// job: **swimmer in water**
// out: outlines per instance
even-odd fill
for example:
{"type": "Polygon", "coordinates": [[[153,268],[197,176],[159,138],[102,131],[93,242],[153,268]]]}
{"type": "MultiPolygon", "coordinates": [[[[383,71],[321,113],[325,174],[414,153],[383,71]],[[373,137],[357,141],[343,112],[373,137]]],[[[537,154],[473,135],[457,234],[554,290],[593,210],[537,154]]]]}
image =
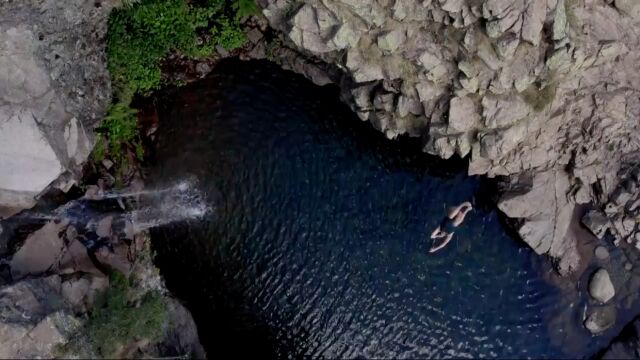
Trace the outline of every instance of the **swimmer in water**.
{"type": "Polygon", "coordinates": [[[472,210],[472,206],[470,202],[465,202],[450,209],[446,218],[441,225],[440,225],[431,233],[431,239],[435,240],[445,238],[440,244],[436,245],[434,240],[434,245],[429,249],[429,253],[433,253],[445,247],[452,239],[455,228],[462,224],[467,213],[472,210]]]}

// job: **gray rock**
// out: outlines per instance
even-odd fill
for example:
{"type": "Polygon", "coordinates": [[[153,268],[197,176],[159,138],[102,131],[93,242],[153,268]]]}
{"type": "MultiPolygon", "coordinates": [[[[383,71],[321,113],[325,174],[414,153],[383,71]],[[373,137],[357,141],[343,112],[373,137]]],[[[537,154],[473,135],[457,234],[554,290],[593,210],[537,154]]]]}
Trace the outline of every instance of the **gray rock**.
{"type": "Polygon", "coordinates": [[[589,283],[588,289],[590,294],[592,298],[602,303],[606,303],[610,300],[615,296],[615,290],[608,273],[607,270],[601,268],[596,271],[591,277],[589,283]]]}
{"type": "Polygon", "coordinates": [[[480,125],[480,116],[472,99],[468,97],[457,97],[451,100],[450,105],[448,122],[449,126],[449,133],[459,133],[471,130],[480,125]]]}
{"type": "Polygon", "coordinates": [[[528,41],[537,47],[540,41],[541,33],[546,15],[546,3],[542,1],[532,1],[528,3],[524,16],[521,36],[523,40],[528,41]]]}
{"type": "Polygon", "coordinates": [[[163,354],[185,354],[187,357],[197,359],[205,359],[206,355],[205,351],[199,341],[196,325],[191,315],[187,309],[175,299],[167,298],[168,325],[164,332],[163,340],[154,346],[158,349],[152,353],[163,354]]]}
{"type": "Polygon", "coordinates": [[[66,301],[74,307],[78,309],[82,309],[85,305],[84,303],[89,294],[91,285],[90,281],[86,278],[81,278],[77,279],[71,279],[66,281],[62,283],[61,290],[61,294],[66,301]]]}
{"type": "Polygon", "coordinates": [[[560,172],[547,172],[535,175],[528,187],[522,187],[522,182],[515,181],[512,189],[506,189],[504,196],[499,200],[498,208],[509,217],[523,219],[524,223],[518,231],[522,238],[539,254],[544,254],[548,253],[554,257],[566,251],[565,245],[572,246],[572,244],[564,243],[565,235],[568,230],[574,207],[563,195],[568,190],[569,184],[566,175],[560,172]]]}
{"type": "Polygon", "coordinates": [[[597,238],[602,239],[610,225],[609,219],[601,212],[597,210],[591,210],[583,216],[581,220],[582,224],[590,230],[597,238]]]}
{"type": "Polygon", "coordinates": [[[40,229],[29,236],[24,243],[13,256],[10,262],[11,273],[14,279],[20,279],[29,275],[40,275],[56,267],[59,260],[64,250],[64,241],[57,235],[64,231],[65,223],[59,223],[49,222],[40,229]]]}
{"type": "Polygon", "coordinates": [[[47,278],[29,279],[4,287],[0,289],[0,343],[0,358],[52,358],[54,347],[58,344],[62,344],[68,341],[70,335],[78,329],[82,323],[80,319],[76,318],[65,309],[68,306],[60,295],[60,279],[56,274],[47,278]]]}
{"type": "Polygon", "coordinates": [[[339,24],[334,15],[322,6],[316,7],[306,4],[299,8],[297,12],[292,19],[292,28],[288,35],[291,40],[298,46],[316,53],[323,53],[335,50],[332,42],[328,38],[332,28],[339,24]]]}
{"type": "Polygon", "coordinates": [[[607,216],[610,216],[619,213],[620,209],[621,208],[612,202],[607,202],[609,203],[606,203],[604,211],[607,216]]]}
{"type": "Polygon", "coordinates": [[[397,50],[405,41],[406,37],[406,32],[402,29],[395,29],[378,36],[377,41],[378,47],[382,50],[393,52],[397,50]]]}
{"type": "Polygon", "coordinates": [[[619,206],[623,206],[632,199],[633,194],[629,192],[623,187],[619,187],[612,195],[611,197],[611,201],[615,203],[615,204],[619,206]]]}
{"type": "Polygon", "coordinates": [[[626,233],[631,233],[635,228],[636,222],[633,218],[625,217],[622,222],[622,225],[626,233]]]}
{"type": "Polygon", "coordinates": [[[637,1],[631,0],[615,0],[615,4],[616,8],[630,16],[635,19],[640,19],[640,5],[637,1]]]}
{"type": "Polygon", "coordinates": [[[604,260],[608,259],[609,257],[609,253],[607,249],[603,246],[599,246],[595,249],[594,253],[597,259],[604,260]]]}
{"type": "Polygon", "coordinates": [[[82,0],[63,3],[52,0],[27,0],[0,3],[0,70],[0,120],[2,127],[0,134],[0,206],[0,218],[33,205],[37,196],[64,172],[79,176],[82,164],[89,154],[94,142],[93,128],[103,116],[110,101],[111,90],[105,62],[103,37],[105,33],[107,16],[112,6],[111,2],[104,2],[102,7],[87,6],[82,0]]]}
{"type": "Polygon", "coordinates": [[[610,328],[615,324],[616,320],[616,311],[615,307],[608,307],[596,308],[587,318],[584,323],[585,327],[594,335],[598,335],[610,328]]]}
{"type": "MultiPolygon", "coordinates": [[[[575,202],[603,209],[610,197],[624,203],[624,194],[613,194],[620,180],[618,176],[640,162],[640,142],[631,140],[640,138],[640,129],[636,121],[640,113],[640,102],[634,89],[640,89],[640,35],[636,0],[583,1],[464,0],[410,1],[305,0],[300,12],[283,21],[288,1],[262,0],[261,5],[270,24],[293,42],[295,50],[312,57],[314,65],[321,63],[342,70],[330,79],[341,87],[342,97],[358,115],[391,138],[401,135],[423,136],[424,151],[446,158],[455,153],[470,154],[469,173],[505,177],[507,183],[514,184],[525,174],[539,178],[537,182],[549,195],[526,197],[509,190],[502,201],[505,208],[512,208],[525,223],[518,231],[525,241],[540,253],[548,254],[563,264],[575,264],[579,258],[575,238],[565,225],[571,222],[575,202]],[[371,104],[380,89],[390,93],[387,83],[400,81],[394,104],[373,110],[371,104]],[[472,126],[463,115],[472,113],[457,105],[469,97],[477,107],[478,123],[472,126]],[[353,90],[365,84],[372,89],[366,96],[353,96],[353,90]],[[419,110],[413,99],[421,101],[420,121],[406,121],[419,110]],[[516,199],[533,199],[515,206],[516,199]],[[550,31],[543,37],[543,27],[550,31]]],[[[614,218],[624,210],[613,202],[613,207],[605,209],[607,216],[614,218]]],[[[591,228],[600,235],[604,225],[591,228]]],[[[309,74],[300,65],[295,71],[309,74]]]]}
{"type": "Polygon", "coordinates": [[[196,65],[196,72],[197,72],[199,76],[204,76],[210,72],[211,72],[211,68],[207,63],[201,62],[196,65]]]}

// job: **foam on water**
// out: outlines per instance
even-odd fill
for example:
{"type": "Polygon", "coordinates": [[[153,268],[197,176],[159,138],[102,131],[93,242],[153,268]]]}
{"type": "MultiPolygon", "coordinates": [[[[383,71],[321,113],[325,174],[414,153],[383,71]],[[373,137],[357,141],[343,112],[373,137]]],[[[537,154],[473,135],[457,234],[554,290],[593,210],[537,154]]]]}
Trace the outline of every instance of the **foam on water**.
{"type": "Polygon", "coordinates": [[[136,230],[139,231],[171,223],[188,220],[199,219],[212,211],[212,206],[206,203],[201,193],[197,190],[196,181],[193,177],[177,182],[168,188],[146,193],[144,201],[138,201],[143,205],[131,211],[131,218],[136,230]]]}
{"type": "Polygon", "coordinates": [[[187,176],[185,178],[168,185],[134,192],[111,190],[101,194],[83,197],[68,202],[62,206],[47,213],[40,211],[27,211],[16,216],[14,220],[25,222],[52,221],[68,221],[75,225],[93,229],[104,216],[113,216],[128,220],[134,225],[134,231],[142,231],[154,227],[192,219],[198,219],[210,213],[213,209],[211,205],[206,203],[199,189],[195,178],[187,176]]]}

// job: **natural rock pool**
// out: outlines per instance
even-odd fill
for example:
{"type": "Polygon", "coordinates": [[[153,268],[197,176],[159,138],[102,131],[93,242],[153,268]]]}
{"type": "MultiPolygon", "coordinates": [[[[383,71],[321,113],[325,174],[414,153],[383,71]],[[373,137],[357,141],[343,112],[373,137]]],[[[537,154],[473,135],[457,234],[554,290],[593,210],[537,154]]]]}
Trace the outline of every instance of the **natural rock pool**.
{"type": "Polygon", "coordinates": [[[489,200],[493,189],[479,178],[466,176],[463,161],[442,162],[421,153],[419,144],[410,139],[391,141],[355,117],[337,98],[335,89],[314,87],[308,81],[265,62],[242,63],[236,60],[221,63],[211,78],[157,98],[160,120],[153,178],[168,182],[195,175],[213,210],[204,220],[163,227],[151,231],[158,264],[170,290],[191,309],[208,355],[242,355],[290,357],[584,357],[592,354],[609,339],[592,338],[580,325],[581,319],[566,315],[565,309],[579,307],[542,279],[549,266],[527,248],[507,234],[489,200]],[[475,208],[447,247],[434,255],[428,255],[430,233],[444,217],[446,207],[473,200],[475,208]]]}

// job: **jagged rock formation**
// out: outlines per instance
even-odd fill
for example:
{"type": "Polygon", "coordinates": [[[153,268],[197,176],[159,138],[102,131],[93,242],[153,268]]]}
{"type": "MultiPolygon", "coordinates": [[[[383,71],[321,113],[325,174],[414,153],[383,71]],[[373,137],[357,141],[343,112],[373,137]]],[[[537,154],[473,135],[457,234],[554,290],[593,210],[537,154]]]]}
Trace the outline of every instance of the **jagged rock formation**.
{"type": "Polygon", "coordinates": [[[259,0],[272,27],[281,32],[286,43],[312,61],[291,68],[305,74],[311,73],[322,80],[331,79],[340,85],[343,99],[363,120],[367,120],[390,138],[405,134],[424,138],[424,151],[446,158],[456,154],[470,157],[469,173],[511,176],[500,208],[510,217],[522,219],[519,234],[536,252],[558,258],[560,271],[567,274],[577,267],[579,260],[574,237],[567,236],[576,205],[591,203],[603,207],[624,174],[639,157],[640,73],[640,3],[632,0],[354,0],[324,1],[259,0]],[[316,74],[321,68],[330,69],[324,77],[316,74]]]}
{"type": "Polygon", "coordinates": [[[62,296],[62,283],[59,276],[55,275],[46,278],[28,279],[0,289],[0,312],[2,316],[0,322],[0,358],[23,358],[52,357],[56,345],[61,343],[81,326],[81,320],[72,313],[69,305],[62,296]]]}
{"type": "Polygon", "coordinates": [[[122,358],[168,356],[204,358],[205,354],[199,341],[195,324],[189,312],[177,301],[169,296],[161,278],[151,262],[149,245],[144,235],[135,236],[128,234],[134,239],[128,244],[119,237],[116,230],[121,231],[111,216],[106,216],[96,223],[94,229],[77,229],[67,221],[48,222],[43,227],[29,235],[15,253],[0,257],[8,266],[0,280],[6,284],[0,288],[0,358],[46,358],[76,356],[93,358],[97,356],[88,340],[85,327],[89,313],[110,285],[110,279],[103,271],[116,270],[133,279],[131,291],[140,298],[151,291],[162,294],[167,316],[163,325],[161,339],[128,339],[129,343],[118,353],[122,358]],[[90,252],[87,248],[87,238],[93,230],[103,239],[110,239],[110,250],[105,247],[90,252]],[[71,343],[77,346],[69,350],[63,350],[65,345],[71,343]]]}
{"type": "Polygon", "coordinates": [[[640,180],[640,168],[634,167],[626,171],[619,184],[611,193],[609,197],[604,197],[601,201],[602,204],[601,209],[588,212],[582,219],[582,223],[596,236],[602,240],[608,234],[612,235],[615,246],[619,246],[623,239],[628,244],[634,244],[635,247],[640,250],[640,232],[637,231],[637,224],[640,217],[640,192],[637,191],[640,180]]]}
{"type": "Polygon", "coordinates": [[[71,175],[58,180],[57,186],[64,188],[90,153],[94,143],[93,128],[103,116],[110,101],[111,89],[105,61],[103,38],[106,32],[106,21],[113,1],[97,1],[75,0],[62,2],[53,0],[0,1],[0,165],[0,218],[33,205],[35,197],[62,174],[71,175]]]}

